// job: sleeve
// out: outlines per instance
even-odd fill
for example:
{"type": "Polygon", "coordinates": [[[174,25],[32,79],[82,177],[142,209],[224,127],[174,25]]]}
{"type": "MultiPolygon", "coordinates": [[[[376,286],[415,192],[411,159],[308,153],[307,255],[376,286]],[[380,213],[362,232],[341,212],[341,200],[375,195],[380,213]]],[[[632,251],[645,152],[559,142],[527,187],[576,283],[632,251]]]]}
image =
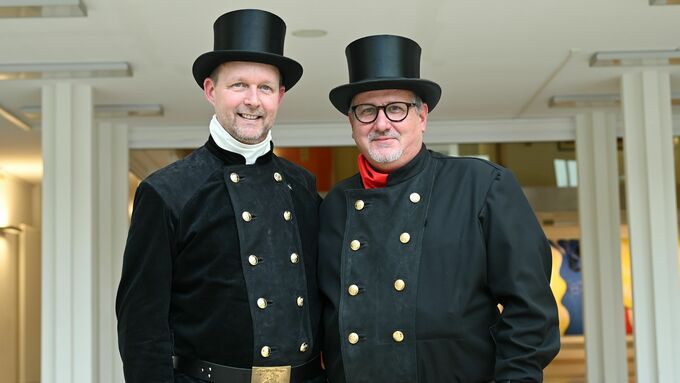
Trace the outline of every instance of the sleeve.
{"type": "Polygon", "coordinates": [[[122,274],[116,300],[116,312],[118,320],[118,334],[119,348],[123,364],[126,383],[171,383],[175,380],[172,362],[172,337],[169,324],[169,308],[171,295],[173,238],[172,233],[172,214],[160,195],[144,181],[135,192],[134,208],[124,254],[122,274]]]}
{"type": "Polygon", "coordinates": [[[494,175],[480,217],[486,242],[488,264],[488,279],[491,292],[503,307],[500,320],[490,329],[496,346],[495,380],[501,382],[543,382],[543,369],[558,353],[560,345],[557,306],[549,285],[552,259],[549,244],[527,200],[514,176],[508,170],[500,169],[494,175]]]}

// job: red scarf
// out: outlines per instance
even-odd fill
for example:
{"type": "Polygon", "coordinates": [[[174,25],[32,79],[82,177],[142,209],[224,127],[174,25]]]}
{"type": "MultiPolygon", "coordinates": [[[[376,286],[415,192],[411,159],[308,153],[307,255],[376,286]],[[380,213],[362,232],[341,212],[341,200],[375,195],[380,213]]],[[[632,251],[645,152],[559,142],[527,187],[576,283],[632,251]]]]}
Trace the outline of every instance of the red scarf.
{"type": "Polygon", "coordinates": [[[358,165],[360,174],[365,188],[368,189],[385,187],[387,182],[388,173],[381,173],[373,169],[363,155],[359,153],[358,160],[358,165]]]}

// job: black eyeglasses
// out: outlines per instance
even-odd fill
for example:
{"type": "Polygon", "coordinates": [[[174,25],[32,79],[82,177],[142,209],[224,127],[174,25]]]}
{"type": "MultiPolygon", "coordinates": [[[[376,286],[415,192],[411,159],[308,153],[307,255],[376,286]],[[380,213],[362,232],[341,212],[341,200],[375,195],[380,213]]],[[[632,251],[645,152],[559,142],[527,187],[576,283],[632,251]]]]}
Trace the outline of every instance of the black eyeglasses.
{"type": "Polygon", "coordinates": [[[416,105],[415,103],[401,102],[390,102],[383,106],[378,106],[371,104],[361,104],[355,105],[350,108],[357,120],[363,123],[373,123],[376,119],[381,108],[383,110],[387,119],[393,122],[401,122],[408,116],[409,108],[416,105]]]}

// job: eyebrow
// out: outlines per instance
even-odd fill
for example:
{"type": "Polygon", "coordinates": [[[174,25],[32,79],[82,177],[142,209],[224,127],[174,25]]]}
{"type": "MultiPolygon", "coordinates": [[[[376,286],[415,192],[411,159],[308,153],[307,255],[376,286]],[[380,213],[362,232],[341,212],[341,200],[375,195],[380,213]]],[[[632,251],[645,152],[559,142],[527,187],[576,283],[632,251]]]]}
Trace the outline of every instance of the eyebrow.
{"type": "MultiPolygon", "coordinates": [[[[245,80],[243,77],[228,78],[228,76],[225,80],[226,84],[243,83],[250,84],[250,82],[245,80]]],[[[257,84],[260,85],[270,85],[275,88],[277,81],[275,80],[266,80],[257,84]]]]}

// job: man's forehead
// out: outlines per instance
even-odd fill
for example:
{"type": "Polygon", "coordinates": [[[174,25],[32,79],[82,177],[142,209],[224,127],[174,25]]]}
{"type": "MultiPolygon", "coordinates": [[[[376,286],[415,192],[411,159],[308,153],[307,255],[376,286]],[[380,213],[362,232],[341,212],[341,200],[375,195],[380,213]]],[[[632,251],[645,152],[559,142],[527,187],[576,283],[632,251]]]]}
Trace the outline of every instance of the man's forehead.
{"type": "Polygon", "coordinates": [[[374,90],[357,93],[353,98],[353,103],[355,104],[361,102],[376,100],[395,101],[411,101],[414,97],[414,92],[409,90],[399,89],[383,89],[379,90],[374,90]]]}
{"type": "Polygon", "coordinates": [[[271,75],[274,79],[278,79],[281,77],[279,69],[275,66],[258,62],[242,61],[229,61],[223,63],[219,66],[220,74],[231,77],[238,77],[254,73],[267,75],[271,75]]]}

